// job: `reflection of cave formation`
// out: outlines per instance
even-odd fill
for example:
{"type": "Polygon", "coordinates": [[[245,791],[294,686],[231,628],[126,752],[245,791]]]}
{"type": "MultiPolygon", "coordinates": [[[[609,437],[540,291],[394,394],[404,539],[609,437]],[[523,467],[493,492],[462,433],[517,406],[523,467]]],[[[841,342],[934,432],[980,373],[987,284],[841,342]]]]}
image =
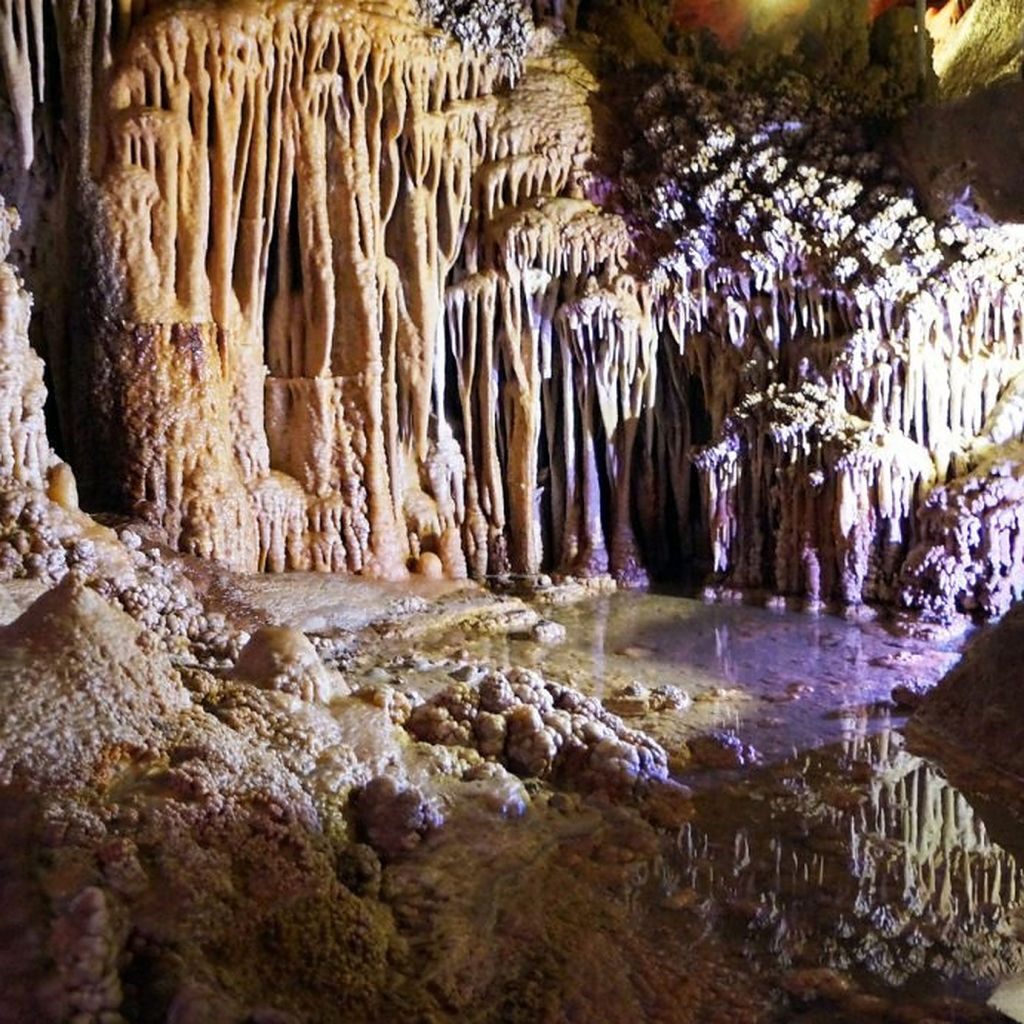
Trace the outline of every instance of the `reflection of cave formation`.
{"type": "Polygon", "coordinates": [[[682,881],[718,901],[751,900],[759,902],[756,930],[763,933],[776,954],[800,957],[802,936],[816,933],[821,964],[845,969],[851,961],[900,985],[914,973],[953,970],[975,980],[993,980],[1024,969],[1024,947],[1016,931],[1024,893],[1024,868],[1013,855],[994,843],[969,802],[927,763],[906,753],[899,734],[886,730],[874,736],[851,735],[838,762],[813,754],[801,773],[806,782],[788,797],[776,798],[772,822],[760,821],[759,812],[734,837],[687,826],[679,832],[676,868],[682,881]],[[846,789],[850,770],[869,770],[868,781],[855,788],[857,800],[846,789]],[[831,937],[821,942],[824,915],[831,937]]]}

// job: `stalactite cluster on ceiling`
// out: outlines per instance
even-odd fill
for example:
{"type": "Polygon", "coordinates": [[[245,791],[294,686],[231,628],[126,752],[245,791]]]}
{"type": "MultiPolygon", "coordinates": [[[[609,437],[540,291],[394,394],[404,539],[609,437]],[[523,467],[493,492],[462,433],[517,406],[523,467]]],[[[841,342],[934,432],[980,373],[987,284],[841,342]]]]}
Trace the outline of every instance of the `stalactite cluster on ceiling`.
{"type": "Polygon", "coordinates": [[[601,83],[572,37],[557,40],[573,9],[539,7],[533,49],[524,62],[458,45],[398,1],[159,5],[11,3],[0,18],[0,61],[26,168],[60,92],[59,156],[71,243],[63,336],[47,345],[67,448],[85,489],[157,524],[183,549],[246,569],[312,569],[398,576],[431,551],[451,577],[554,571],[613,575],[627,582],[680,574],[703,559],[723,580],[823,601],[902,600],[944,614],[973,604],[997,613],[1024,588],[1019,470],[997,456],[1024,427],[1016,391],[1024,341],[1020,280],[962,273],[941,296],[923,285],[913,296],[821,284],[787,250],[737,268],[692,262],[642,270],[629,221],[604,201],[608,183],[595,171],[601,83]],[[1010,492],[967,515],[1000,521],[950,542],[935,523],[996,475],[1010,492]]]}

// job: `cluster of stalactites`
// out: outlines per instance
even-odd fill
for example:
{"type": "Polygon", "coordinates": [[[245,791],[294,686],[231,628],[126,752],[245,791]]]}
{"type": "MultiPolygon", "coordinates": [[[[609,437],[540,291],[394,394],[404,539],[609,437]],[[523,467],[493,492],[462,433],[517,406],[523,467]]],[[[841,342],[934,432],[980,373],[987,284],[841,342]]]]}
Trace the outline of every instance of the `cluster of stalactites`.
{"type": "MultiPolygon", "coordinates": [[[[712,569],[733,584],[852,604],[871,599],[921,604],[900,568],[920,536],[919,505],[935,481],[967,471],[973,448],[990,437],[1001,442],[1022,437],[1024,420],[1014,388],[1024,357],[1024,283],[1012,263],[994,267],[989,256],[960,265],[906,302],[885,301],[871,288],[823,291],[814,284],[740,274],[727,267],[678,272],[669,291],[665,320],[684,364],[700,385],[713,439],[694,460],[701,476],[712,569]]],[[[945,604],[1004,611],[1024,569],[1015,542],[1010,542],[1007,564],[999,574],[1001,599],[967,597],[978,589],[958,569],[942,588],[945,604]]]]}
{"type": "MultiPolygon", "coordinates": [[[[745,356],[778,361],[782,346],[808,348],[808,358],[820,377],[836,381],[878,427],[903,433],[932,452],[940,472],[945,472],[957,450],[979,435],[987,417],[1024,360],[1024,279],[1000,280],[996,273],[990,279],[942,280],[905,302],[886,301],[869,289],[829,290],[783,278],[756,279],[720,268],[709,271],[697,269],[682,272],[667,308],[667,322],[681,350],[693,336],[709,332],[745,356]]],[[[717,431],[734,404],[730,395],[708,394],[717,431]]]]}
{"type": "MultiPolygon", "coordinates": [[[[958,468],[963,446],[979,433],[1019,362],[1024,332],[1017,284],[970,277],[920,292],[908,303],[886,301],[873,289],[829,290],[779,273],[746,275],[724,265],[680,274],[672,285],[636,282],[627,271],[630,243],[624,223],[579,199],[591,125],[550,69],[533,66],[508,100],[494,96],[495,72],[454,50],[397,52],[361,26],[299,9],[277,23],[213,20],[144,35],[111,93],[125,115],[113,123],[112,199],[130,194],[123,177],[142,169],[145,199],[124,211],[125,265],[143,271],[129,290],[139,304],[154,281],[165,290],[149,300],[160,313],[238,325],[233,407],[258,405],[238,382],[260,375],[265,352],[268,455],[242,474],[256,496],[260,566],[363,571],[373,562],[375,538],[392,528],[395,557],[433,549],[451,575],[559,570],[643,579],[645,562],[635,535],[665,536],[672,508],[679,537],[691,534],[689,380],[697,380],[717,443],[696,458],[711,564],[730,583],[849,603],[900,598],[900,565],[915,541],[917,503],[936,477],[958,468]],[[777,400],[823,386],[831,397],[794,421],[777,400]],[[774,399],[738,410],[743,395],[774,384],[774,399]],[[298,481],[305,502],[268,472],[270,465],[298,481]],[[150,210],[150,236],[136,232],[139,209],[150,210]],[[381,337],[380,349],[359,350],[365,337],[381,337]]],[[[234,447],[245,454],[261,448],[238,435],[234,447]]]]}
{"type": "MultiPolygon", "coordinates": [[[[288,4],[256,8],[228,6],[156,17],[134,32],[120,54],[109,87],[109,157],[101,176],[105,233],[115,276],[123,280],[128,322],[217,324],[221,347],[209,353],[223,371],[204,377],[216,388],[222,446],[234,451],[239,480],[254,504],[260,566],[399,573],[408,547],[401,525],[408,482],[404,448],[411,447],[421,464],[429,457],[439,318],[445,280],[457,257],[470,215],[472,179],[488,145],[496,89],[507,69],[497,60],[441,45],[414,23],[378,14],[365,6],[288,4]],[[293,488],[273,485],[284,473],[298,481],[306,496],[306,545],[295,544],[293,488]]],[[[167,501],[184,495],[192,484],[179,479],[167,486],[167,501]]],[[[196,450],[208,447],[204,429],[197,429],[196,450]]],[[[164,522],[180,520],[179,509],[171,509],[164,522]]]]}
{"type": "MultiPolygon", "coordinates": [[[[900,292],[898,274],[846,287],[812,280],[783,237],[779,250],[637,274],[626,223],[590,202],[594,81],[568,51],[528,61],[514,83],[507,62],[463,49],[421,28],[403,4],[232,3],[149,12],[137,3],[92,7],[90,58],[103,69],[93,168],[107,279],[117,282],[107,323],[124,324],[108,366],[122,420],[112,439],[126,450],[119,465],[131,509],[161,523],[181,546],[249,568],[395,573],[412,556],[435,551],[449,576],[558,570],[640,581],[649,567],[674,573],[702,550],[721,579],[825,601],[897,600],[909,591],[903,562],[918,540],[936,548],[936,498],[918,525],[920,501],[936,480],[975,470],[978,438],[1012,444],[1024,423],[1011,383],[1024,365],[1024,290],[986,239],[960,238],[958,262],[900,292]]],[[[31,143],[31,109],[43,86],[40,6],[7,10],[1,57],[24,146],[31,143]]],[[[1024,567],[1011,494],[998,532],[999,594],[1017,595],[1024,567]]],[[[957,570],[940,587],[944,609],[981,585],[957,570]]],[[[537,16],[571,21],[571,5],[537,5],[537,16]]],[[[976,559],[979,543],[967,538],[949,558],[976,559]]],[[[928,224],[914,218],[915,238],[929,236],[928,224]]]]}
{"type": "Polygon", "coordinates": [[[899,568],[915,532],[914,515],[918,498],[932,482],[935,469],[927,451],[901,434],[881,430],[847,413],[841,392],[805,383],[796,389],[775,384],[742,400],[725,425],[723,440],[699,450],[695,461],[702,475],[715,572],[729,575],[731,584],[802,596],[813,605],[830,599],[856,605],[867,599],[895,600],[899,568]]]}
{"type": "Polygon", "coordinates": [[[34,161],[36,145],[35,115],[37,108],[49,99],[46,93],[48,76],[61,83],[66,93],[61,99],[66,109],[86,113],[80,108],[90,103],[92,88],[112,65],[117,47],[128,35],[132,27],[153,4],[148,0],[85,0],[79,3],[62,3],[55,0],[7,0],[0,7],[0,65],[7,99],[13,115],[23,167],[26,171],[34,161]],[[51,71],[46,65],[48,52],[57,55],[59,66],[51,71]]]}
{"type": "Polygon", "coordinates": [[[487,103],[476,102],[494,89],[501,67],[448,46],[438,51],[417,27],[370,15],[358,7],[295,4],[259,9],[229,7],[157,19],[135,33],[121,55],[110,85],[110,159],[105,172],[112,198],[146,223],[119,225],[129,292],[140,314],[242,325],[254,341],[263,342],[264,320],[268,322],[267,354],[272,374],[283,376],[324,376],[343,371],[345,338],[336,338],[346,265],[357,286],[371,273],[374,305],[380,301],[389,262],[404,262],[403,242],[387,240],[388,229],[426,227],[400,221],[432,201],[430,237],[406,242],[410,258],[433,264],[453,261],[468,203],[468,181],[487,130],[487,103]]]}
{"type": "Polygon", "coordinates": [[[637,431],[644,408],[653,407],[657,337],[644,290],[625,268],[631,244],[624,223],[584,200],[542,197],[519,206],[510,205],[487,224],[482,252],[486,266],[449,286],[445,332],[454,362],[466,459],[465,544],[474,574],[485,575],[509,570],[534,573],[547,565],[585,574],[613,571],[624,577],[641,571],[632,529],[632,462],[637,431]],[[604,510],[612,510],[611,538],[605,538],[604,510]]]}
{"type": "MultiPolygon", "coordinates": [[[[30,347],[28,332],[32,301],[15,269],[6,260],[9,252],[11,232],[18,228],[18,214],[0,200],[0,486],[11,484],[43,491],[53,479],[59,463],[48,442],[44,412],[46,391],[43,380],[43,361],[30,347]]],[[[74,486],[67,474],[68,486],[74,486]]]]}
{"type": "Polygon", "coordinates": [[[0,61],[10,105],[14,116],[24,169],[30,168],[34,158],[34,139],[33,114],[36,102],[42,102],[44,98],[45,71],[43,59],[44,47],[44,0],[9,0],[0,14],[0,61]]]}
{"type": "MultiPolygon", "coordinates": [[[[943,279],[905,303],[884,302],[871,290],[823,291],[812,283],[741,279],[722,268],[637,283],[623,270],[629,249],[606,230],[599,251],[609,255],[611,271],[603,274],[572,263],[580,248],[548,227],[546,209],[514,209],[493,221],[491,271],[462,281],[451,290],[449,328],[458,366],[475,370],[478,352],[488,352],[487,377],[500,362],[507,396],[463,397],[464,422],[472,425],[484,409],[500,463],[508,471],[511,535],[526,539],[512,566],[531,572],[542,564],[573,572],[613,571],[622,579],[642,579],[642,557],[664,555],[665,537],[705,534],[712,569],[731,585],[799,595],[813,606],[826,601],[916,603],[905,563],[916,546],[952,527],[932,528],[924,499],[936,482],[969,469],[972,447],[986,438],[1003,442],[1021,437],[1024,419],[1014,386],[1024,355],[1024,305],[1020,279],[1005,271],[988,279],[973,272],[943,279]],[[693,385],[699,390],[712,442],[694,450],[693,385]],[[702,481],[702,519],[692,519],[690,456],[702,481]],[[517,339],[503,362],[501,340],[517,339]],[[637,528],[647,545],[641,557],[637,528]]],[[[957,522],[976,539],[962,545],[945,604],[1000,614],[1020,593],[1024,572],[1015,471],[1000,472],[999,512],[978,531],[958,505],[957,522]],[[981,563],[987,584],[966,578],[981,563]]],[[[505,504],[489,499],[498,516],[489,526],[502,528],[505,504]]],[[[460,386],[466,392],[473,372],[461,371],[460,386]]]]}

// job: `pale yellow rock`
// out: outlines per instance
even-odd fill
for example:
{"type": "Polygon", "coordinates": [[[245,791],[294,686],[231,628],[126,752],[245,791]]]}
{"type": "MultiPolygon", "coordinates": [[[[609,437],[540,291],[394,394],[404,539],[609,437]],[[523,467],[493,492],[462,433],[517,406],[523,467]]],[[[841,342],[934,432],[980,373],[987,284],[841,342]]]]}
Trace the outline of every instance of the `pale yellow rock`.
{"type": "Polygon", "coordinates": [[[415,559],[413,570],[416,574],[428,579],[439,580],[444,578],[444,568],[441,560],[438,555],[432,552],[424,552],[415,559]]]}
{"type": "Polygon", "coordinates": [[[47,476],[47,496],[67,511],[77,511],[79,506],[77,485],[71,468],[66,462],[59,462],[50,469],[47,476]]]}
{"type": "Polygon", "coordinates": [[[264,688],[297,695],[307,702],[328,703],[332,697],[346,692],[342,681],[327,669],[307,637],[297,629],[284,626],[265,626],[255,632],[243,649],[235,668],[236,676],[264,688]]]}

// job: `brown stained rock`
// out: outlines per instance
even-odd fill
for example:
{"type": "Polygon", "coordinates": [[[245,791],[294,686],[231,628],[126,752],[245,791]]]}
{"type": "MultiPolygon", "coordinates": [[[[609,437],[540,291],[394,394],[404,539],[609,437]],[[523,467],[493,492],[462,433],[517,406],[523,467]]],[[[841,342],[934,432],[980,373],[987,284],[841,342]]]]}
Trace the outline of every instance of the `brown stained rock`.
{"type": "Polygon", "coordinates": [[[784,976],[782,983],[785,990],[800,1001],[809,1002],[824,1000],[835,1002],[843,1000],[853,988],[851,980],[839,972],[824,968],[807,968],[790,972],[784,976]]]}
{"type": "MultiPolygon", "coordinates": [[[[872,60],[865,17],[812,3],[791,49],[799,71],[771,79],[760,99],[742,82],[743,54],[714,89],[681,67],[639,92],[629,76],[603,75],[594,38],[559,41],[575,19],[574,3],[497,0],[347,0],[326,5],[228,1],[183,11],[164,3],[122,7],[106,19],[92,2],[60,9],[52,24],[36,0],[0,44],[14,131],[26,166],[34,160],[46,105],[60,105],[69,146],[47,156],[82,229],[50,276],[69,276],[70,335],[54,342],[60,419],[86,504],[109,503],[160,527],[174,547],[246,569],[310,569],[402,580],[411,554],[421,575],[482,578],[553,570],[637,587],[653,569],[670,576],[704,550],[726,593],[781,591],[808,608],[903,600],[947,617],[959,605],[997,616],[1014,596],[998,557],[980,581],[937,553],[939,525],[928,526],[928,564],[900,574],[925,491],[961,465],[1017,369],[1012,342],[1020,328],[1018,245],[918,209],[869,145],[863,124],[818,79],[833,74],[885,115],[906,91],[906,68],[872,60]],[[970,374],[947,357],[947,338],[971,337],[970,374]],[[793,375],[780,377],[775,357],[783,335],[794,343],[793,375]]],[[[27,320],[27,296],[11,274],[2,290],[8,320],[27,320]]],[[[666,26],[647,8],[621,21],[662,38],[666,26]]],[[[38,443],[42,389],[33,384],[25,413],[38,443]]],[[[58,470],[54,499],[71,508],[74,490],[58,470]]],[[[972,521],[957,492],[952,520],[963,533],[972,521]]],[[[900,17],[896,42],[909,43],[911,24],[900,17]]]]}
{"type": "Polygon", "coordinates": [[[265,626],[256,631],[242,650],[235,668],[236,675],[263,688],[294,694],[306,701],[329,703],[332,697],[343,695],[346,690],[340,678],[328,671],[310,641],[298,630],[288,627],[265,626]]]}
{"type": "Polygon", "coordinates": [[[391,776],[377,776],[356,796],[356,813],[360,828],[370,846],[384,856],[394,856],[415,847],[429,830],[441,826],[444,817],[415,787],[404,786],[391,776]]]}
{"type": "Polygon", "coordinates": [[[75,786],[103,781],[123,769],[124,763],[155,753],[166,736],[164,720],[189,708],[189,696],[153,636],[90,590],[70,578],[37,600],[18,620],[0,630],[4,714],[0,723],[0,782],[8,785],[17,780],[30,780],[34,786],[75,786]],[[47,711],[54,701],[61,705],[61,716],[52,718],[47,711]]]}
{"type": "Polygon", "coordinates": [[[923,699],[910,722],[909,734],[913,742],[935,750],[955,768],[978,776],[983,785],[1017,792],[1020,777],[1024,775],[1024,732],[1021,728],[1021,687],[1024,682],[1024,609],[1018,607],[993,629],[983,632],[968,646],[963,658],[923,699]]]}
{"type": "Polygon", "coordinates": [[[716,732],[690,738],[687,743],[690,764],[711,769],[722,769],[735,768],[757,763],[760,759],[760,755],[756,749],[742,741],[737,735],[727,732],[716,732]]]}

